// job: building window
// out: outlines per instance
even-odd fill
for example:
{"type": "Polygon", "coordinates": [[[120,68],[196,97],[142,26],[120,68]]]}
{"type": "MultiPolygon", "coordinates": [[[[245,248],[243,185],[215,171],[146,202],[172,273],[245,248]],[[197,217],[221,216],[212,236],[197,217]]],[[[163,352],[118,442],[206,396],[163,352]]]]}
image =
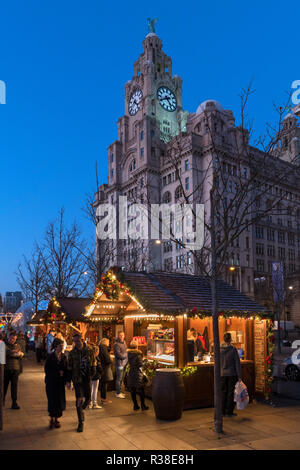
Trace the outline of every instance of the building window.
{"type": "Polygon", "coordinates": [[[264,260],[258,259],[257,260],[257,271],[259,272],[263,272],[265,271],[264,260]]]}
{"type": "Polygon", "coordinates": [[[261,239],[265,238],[264,237],[264,228],[262,227],[257,226],[255,227],[256,233],[256,238],[261,239]]]}
{"type": "Polygon", "coordinates": [[[192,264],[192,253],[189,251],[187,254],[187,264],[190,265],[192,264]]]}
{"type": "Polygon", "coordinates": [[[111,161],[113,164],[114,160],[114,155],[112,152],[111,157],[111,161]]]}
{"type": "Polygon", "coordinates": [[[281,231],[278,231],[278,243],[285,244],[285,232],[281,231]]]}
{"type": "Polygon", "coordinates": [[[181,256],[177,256],[176,259],[176,268],[179,269],[183,268],[184,266],[184,255],[179,255],[181,256]]]}
{"type": "Polygon", "coordinates": [[[114,169],[111,169],[111,177],[114,177],[114,169]]]}
{"type": "Polygon", "coordinates": [[[185,160],[185,171],[189,171],[190,167],[189,169],[189,160],[185,160]]]}
{"type": "Polygon", "coordinates": [[[246,266],[249,267],[250,267],[250,255],[247,254],[246,257],[246,266]]]}
{"type": "Polygon", "coordinates": [[[273,245],[268,245],[267,248],[267,253],[269,257],[275,257],[275,246],[273,245]]]}
{"type": "Polygon", "coordinates": [[[140,136],[140,140],[144,140],[144,132],[142,129],[140,136]]]}
{"type": "Polygon", "coordinates": [[[171,201],[171,194],[168,190],[166,193],[165,192],[162,199],[163,201],[163,203],[170,203],[171,201]]]}
{"type": "Polygon", "coordinates": [[[181,186],[178,186],[175,192],[175,202],[177,202],[183,195],[183,191],[181,186]]]}
{"type": "Polygon", "coordinates": [[[188,190],[189,190],[189,177],[185,178],[185,189],[188,190]]]}
{"type": "Polygon", "coordinates": [[[275,241],[275,230],[270,228],[267,228],[267,240],[270,241],[275,241]]]}
{"type": "Polygon", "coordinates": [[[136,163],[135,158],[131,163],[129,167],[129,171],[131,172],[135,170],[136,168],[136,163]]]}
{"type": "Polygon", "coordinates": [[[257,243],[256,246],[256,255],[262,255],[263,257],[264,253],[264,245],[259,243],[257,243]]]}
{"type": "Polygon", "coordinates": [[[144,148],[141,148],[141,156],[143,159],[144,155],[144,148]]]}
{"type": "Polygon", "coordinates": [[[296,257],[295,254],[295,250],[291,249],[289,249],[288,252],[288,257],[289,261],[295,261],[296,257]]]}
{"type": "Polygon", "coordinates": [[[144,177],[142,177],[140,183],[141,188],[145,187],[144,186],[144,177]]]}
{"type": "Polygon", "coordinates": [[[288,233],[288,244],[294,246],[295,244],[295,235],[292,233],[288,233]]]}

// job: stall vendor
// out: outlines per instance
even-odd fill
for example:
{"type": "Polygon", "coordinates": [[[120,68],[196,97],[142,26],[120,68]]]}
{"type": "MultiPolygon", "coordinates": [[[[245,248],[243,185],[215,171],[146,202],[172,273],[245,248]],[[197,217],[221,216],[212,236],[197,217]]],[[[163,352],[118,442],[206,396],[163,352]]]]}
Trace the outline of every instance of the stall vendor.
{"type": "Polygon", "coordinates": [[[187,330],[187,338],[188,356],[188,362],[194,362],[195,346],[195,342],[197,337],[196,332],[197,331],[193,328],[187,330]]]}

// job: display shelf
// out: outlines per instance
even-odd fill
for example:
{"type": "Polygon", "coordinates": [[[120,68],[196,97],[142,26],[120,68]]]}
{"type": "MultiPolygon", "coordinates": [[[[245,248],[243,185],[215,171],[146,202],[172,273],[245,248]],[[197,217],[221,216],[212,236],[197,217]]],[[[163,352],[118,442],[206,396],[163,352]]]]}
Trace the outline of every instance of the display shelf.
{"type": "Polygon", "coordinates": [[[150,337],[148,341],[153,341],[168,342],[172,342],[172,343],[176,340],[172,339],[174,340],[165,339],[161,338],[162,339],[156,338],[151,338],[150,340],[150,337]]]}

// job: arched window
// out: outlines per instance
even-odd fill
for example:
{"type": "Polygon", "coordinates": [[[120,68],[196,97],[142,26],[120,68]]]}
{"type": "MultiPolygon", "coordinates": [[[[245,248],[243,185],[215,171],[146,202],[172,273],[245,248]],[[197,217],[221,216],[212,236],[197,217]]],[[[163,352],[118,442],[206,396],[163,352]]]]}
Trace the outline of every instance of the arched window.
{"type": "Polygon", "coordinates": [[[181,186],[178,186],[175,191],[175,202],[177,202],[183,195],[183,191],[181,186]]]}
{"type": "Polygon", "coordinates": [[[129,171],[130,173],[136,169],[136,161],[134,158],[130,164],[129,169],[129,171]]]}

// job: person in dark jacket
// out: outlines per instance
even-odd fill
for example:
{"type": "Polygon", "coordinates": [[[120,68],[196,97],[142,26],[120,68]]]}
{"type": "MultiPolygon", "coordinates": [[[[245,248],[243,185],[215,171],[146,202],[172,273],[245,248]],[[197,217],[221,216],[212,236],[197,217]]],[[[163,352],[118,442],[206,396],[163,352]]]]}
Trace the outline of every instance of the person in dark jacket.
{"type": "Polygon", "coordinates": [[[18,378],[21,371],[21,366],[20,362],[24,354],[23,354],[19,345],[16,341],[17,341],[17,336],[16,332],[12,331],[7,335],[6,346],[6,363],[4,369],[4,401],[8,388],[10,382],[11,386],[12,409],[21,409],[17,403],[17,396],[18,378]]]}
{"type": "Polygon", "coordinates": [[[138,350],[138,344],[135,340],[130,343],[130,349],[127,350],[128,355],[129,371],[127,379],[127,384],[130,391],[135,411],[140,409],[140,406],[138,405],[136,395],[138,394],[140,397],[142,410],[147,410],[150,408],[145,405],[145,392],[144,388],[142,366],[143,366],[142,355],[142,351],[138,350]]]}
{"type": "Polygon", "coordinates": [[[119,332],[118,337],[115,342],[114,345],[115,367],[116,367],[116,397],[124,399],[125,395],[121,391],[122,383],[124,379],[125,373],[125,368],[128,361],[127,350],[127,346],[125,340],[125,336],[124,332],[119,332]]]}
{"type": "Polygon", "coordinates": [[[76,399],[76,407],[78,419],[78,423],[77,432],[83,432],[84,413],[83,410],[88,406],[91,400],[91,370],[93,362],[93,351],[85,345],[80,334],[75,334],[73,337],[74,348],[70,352],[68,356],[68,363],[69,377],[67,385],[70,389],[70,381],[72,378],[76,399]]]}
{"type": "Polygon", "coordinates": [[[231,345],[231,334],[227,332],[228,333],[224,333],[224,343],[220,346],[221,362],[221,382],[222,404],[222,408],[223,416],[237,416],[234,412],[234,392],[236,383],[241,380],[241,368],[240,359],[237,351],[235,347],[231,345]]]}
{"type": "Polygon", "coordinates": [[[99,356],[99,347],[94,345],[93,350],[94,356],[94,360],[91,372],[92,387],[91,392],[91,402],[89,406],[90,409],[100,409],[103,407],[97,404],[97,396],[98,392],[99,382],[101,378],[102,373],[102,369],[101,362],[99,356]]]}
{"type": "Polygon", "coordinates": [[[52,344],[53,352],[47,356],[45,364],[45,377],[46,391],[48,402],[48,410],[50,418],[50,429],[62,427],[57,419],[63,416],[62,415],[66,407],[65,386],[68,377],[67,364],[67,359],[63,352],[63,343],[59,338],[55,338],[52,344]]]}
{"type": "Polygon", "coordinates": [[[100,386],[101,404],[106,404],[113,402],[107,398],[107,383],[113,380],[112,365],[112,359],[108,350],[109,344],[109,338],[104,338],[100,341],[99,348],[99,357],[102,369],[102,373],[101,377],[100,386]]]}
{"type": "MultiPolygon", "coordinates": [[[[27,353],[26,344],[26,339],[22,331],[19,331],[17,337],[17,341],[16,341],[20,347],[22,353],[24,358],[26,351],[27,353]]],[[[20,374],[23,373],[23,360],[21,357],[20,362],[20,374]]]]}

